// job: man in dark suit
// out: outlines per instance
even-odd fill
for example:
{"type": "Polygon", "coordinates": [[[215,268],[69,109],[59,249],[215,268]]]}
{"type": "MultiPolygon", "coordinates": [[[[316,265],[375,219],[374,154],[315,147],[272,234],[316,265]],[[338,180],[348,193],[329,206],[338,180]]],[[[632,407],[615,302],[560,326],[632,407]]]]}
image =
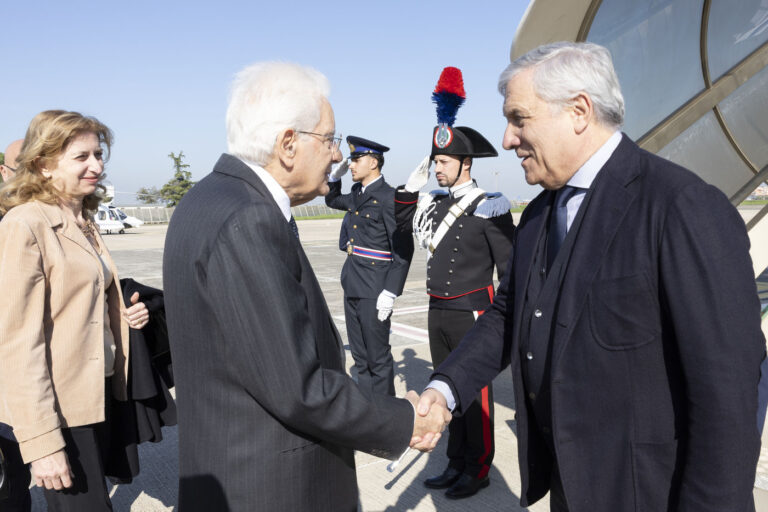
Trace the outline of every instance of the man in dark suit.
{"type": "Polygon", "coordinates": [[[526,209],[516,232],[508,270],[493,304],[435,374],[418,407],[440,402],[458,413],[508,364],[512,367],[517,408],[516,425],[522,485],[521,504],[526,507],[550,492],[551,510],[576,512],[655,511],[754,511],[752,491],[760,442],[756,424],[758,370],[765,351],[747,234],[742,219],[723,194],[688,171],[641,149],[618,131],[623,119],[623,100],[608,50],[592,43],[555,43],[535,49],[511,64],[499,78],[507,124],[503,145],[521,158],[527,182],[546,188],[526,209]]]}
{"type": "Polygon", "coordinates": [[[357,510],[357,492],[353,449],[393,459],[410,444],[433,446],[447,417],[436,407],[429,421],[415,418],[410,401],[384,395],[368,396],[344,372],[344,351],[320,288],[301,246],[290,209],[328,191],[327,178],[332,162],[340,160],[327,79],[315,70],[284,63],[261,63],[246,68],[236,77],[227,114],[229,154],[222,155],[212,172],[191,189],[178,206],[168,229],[164,259],[164,278],[167,319],[173,358],[179,417],[180,469],[179,507],[181,511],[272,510],[357,510]]]}
{"type": "Polygon", "coordinates": [[[346,211],[342,229],[344,237],[339,243],[348,256],[342,269],[341,282],[344,294],[347,333],[358,384],[362,389],[394,396],[394,365],[389,342],[390,320],[395,298],[401,294],[409,270],[409,261],[400,253],[394,251],[394,239],[396,235],[394,211],[394,190],[385,180],[381,172],[388,147],[360,137],[347,136],[351,156],[330,173],[329,192],[324,199],[329,207],[346,211]],[[341,177],[350,169],[354,183],[349,194],[341,194],[341,177]]]}

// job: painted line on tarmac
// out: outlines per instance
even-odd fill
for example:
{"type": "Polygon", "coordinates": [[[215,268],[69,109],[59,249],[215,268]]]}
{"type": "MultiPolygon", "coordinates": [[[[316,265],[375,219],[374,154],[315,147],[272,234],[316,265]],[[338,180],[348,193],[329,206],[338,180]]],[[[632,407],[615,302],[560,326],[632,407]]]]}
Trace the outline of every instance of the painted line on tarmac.
{"type": "MultiPolygon", "coordinates": [[[[419,342],[419,344],[428,343],[429,339],[427,330],[396,322],[391,322],[390,333],[419,342]]],[[[345,315],[336,315],[332,317],[340,322],[345,322],[345,315]]]]}
{"type": "Polygon", "coordinates": [[[394,334],[423,343],[428,343],[429,339],[427,330],[395,322],[391,322],[391,333],[394,334]]]}
{"type": "Polygon", "coordinates": [[[428,312],[429,306],[427,303],[426,305],[416,306],[404,308],[398,308],[393,310],[392,316],[405,315],[409,314],[422,313],[428,312]]]}

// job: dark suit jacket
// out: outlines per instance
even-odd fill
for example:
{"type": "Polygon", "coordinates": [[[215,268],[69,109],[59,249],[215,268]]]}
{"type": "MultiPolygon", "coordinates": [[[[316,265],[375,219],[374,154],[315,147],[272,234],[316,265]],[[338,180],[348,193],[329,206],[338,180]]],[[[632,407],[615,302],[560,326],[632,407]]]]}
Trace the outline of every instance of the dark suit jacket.
{"type": "Polygon", "coordinates": [[[346,240],[340,239],[340,247],[348,242],[353,245],[392,253],[392,261],[377,260],[351,255],[347,259],[342,269],[341,284],[347,297],[376,299],[384,288],[399,296],[402,292],[409,268],[409,261],[394,249],[394,239],[397,235],[394,212],[394,189],[382,178],[366,187],[365,193],[358,194],[362,186],[359,182],[354,184],[350,193],[341,195],[341,181],[329,183],[330,190],[324,201],[329,207],[347,211],[342,228],[342,235],[346,234],[346,240]]]}
{"type": "Polygon", "coordinates": [[[264,184],[245,163],[225,153],[211,172],[186,195],[175,211],[168,230],[164,258],[165,303],[174,365],[179,417],[180,468],[179,504],[181,512],[196,510],[356,510],[357,490],[353,449],[393,459],[408,445],[413,427],[413,408],[407,401],[388,396],[366,397],[344,371],[342,344],[314,274],[300,244],[264,184]]]}
{"type": "MultiPolygon", "coordinates": [[[[662,511],[753,511],[752,489],[760,443],[756,426],[757,386],[765,344],[760,328],[760,312],[744,222],[723,194],[688,171],[639,148],[625,136],[594,181],[559,294],[559,304],[554,319],[550,381],[554,446],[571,512],[662,511]]],[[[510,265],[494,303],[435,374],[454,388],[460,404],[469,404],[480,389],[511,362],[517,408],[517,428],[524,506],[539,500],[548,490],[552,459],[527,404],[521,371],[521,316],[534,248],[545,226],[552,192],[545,191],[527,207],[516,233],[510,265]]]]}

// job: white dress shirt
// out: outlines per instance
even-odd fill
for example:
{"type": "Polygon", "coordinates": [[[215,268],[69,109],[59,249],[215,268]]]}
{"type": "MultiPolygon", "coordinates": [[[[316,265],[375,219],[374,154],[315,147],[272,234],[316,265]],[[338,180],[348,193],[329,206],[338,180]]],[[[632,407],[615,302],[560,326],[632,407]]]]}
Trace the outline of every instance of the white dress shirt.
{"type": "Polygon", "coordinates": [[[237,157],[244,163],[250,167],[257,175],[265,185],[277,204],[281,211],[287,222],[291,219],[290,199],[282,187],[278,183],[270,173],[260,166],[259,166],[244,159],[237,157]]]}

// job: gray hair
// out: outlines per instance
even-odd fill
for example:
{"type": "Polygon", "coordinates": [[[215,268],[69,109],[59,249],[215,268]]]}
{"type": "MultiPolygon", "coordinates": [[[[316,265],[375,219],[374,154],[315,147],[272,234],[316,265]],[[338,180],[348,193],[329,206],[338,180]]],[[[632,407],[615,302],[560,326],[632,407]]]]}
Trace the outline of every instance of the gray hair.
{"type": "Polygon", "coordinates": [[[320,120],[323,101],[327,101],[330,90],[329,82],[323,74],[311,68],[283,62],[260,62],[247,67],[237,73],[232,85],[226,118],[228,153],[265,167],[272,157],[275,143],[280,132],[286,129],[312,131],[320,120]]]}
{"type": "Polygon", "coordinates": [[[533,69],[533,89],[539,97],[552,105],[563,107],[567,105],[581,92],[586,92],[592,99],[598,120],[601,124],[618,129],[623,124],[625,111],[623,95],[612,62],[611,54],[605,47],[592,43],[558,42],[540,46],[513,61],[499,76],[498,91],[505,96],[508,82],[516,75],[528,69],[533,69]]]}

